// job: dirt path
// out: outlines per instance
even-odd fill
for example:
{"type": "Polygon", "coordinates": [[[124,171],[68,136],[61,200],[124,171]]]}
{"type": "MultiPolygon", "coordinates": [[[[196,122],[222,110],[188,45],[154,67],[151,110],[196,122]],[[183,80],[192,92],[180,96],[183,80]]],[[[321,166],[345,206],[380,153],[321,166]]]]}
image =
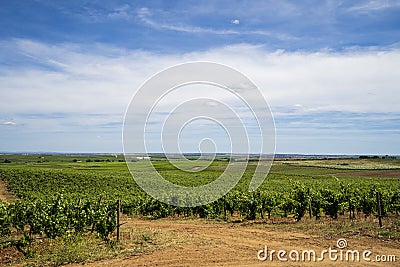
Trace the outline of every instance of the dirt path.
{"type": "MultiPolygon", "coordinates": [[[[278,231],[272,227],[266,228],[264,224],[250,225],[219,223],[206,223],[200,220],[185,221],[163,220],[151,221],[134,219],[128,221],[125,227],[146,227],[179,234],[183,233],[196,240],[202,240],[194,244],[190,242],[186,244],[180,244],[150,253],[122,259],[112,259],[86,264],[93,267],[106,266],[116,267],[123,266],[386,266],[400,266],[400,248],[395,244],[391,244],[379,240],[366,237],[353,237],[347,239],[348,247],[343,249],[344,253],[348,250],[359,250],[361,254],[366,248],[374,252],[369,258],[374,258],[376,254],[397,256],[397,262],[388,263],[366,262],[361,259],[360,262],[330,261],[326,253],[325,260],[321,262],[295,261],[280,262],[274,254],[272,263],[268,258],[265,262],[257,259],[257,252],[267,246],[269,250],[284,250],[288,253],[292,250],[315,250],[318,258],[323,249],[336,249],[336,239],[331,239],[288,231],[278,231]]],[[[82,266],[78,264],[72,266],[82,266]]]]}
{"type": "Polygon", "coordinates": [[[0,200],[4,202],[9,203],[16,199],[16,198],[12,193],[7,190],[7,183],[4,181],[0,179],[0,200]]]}

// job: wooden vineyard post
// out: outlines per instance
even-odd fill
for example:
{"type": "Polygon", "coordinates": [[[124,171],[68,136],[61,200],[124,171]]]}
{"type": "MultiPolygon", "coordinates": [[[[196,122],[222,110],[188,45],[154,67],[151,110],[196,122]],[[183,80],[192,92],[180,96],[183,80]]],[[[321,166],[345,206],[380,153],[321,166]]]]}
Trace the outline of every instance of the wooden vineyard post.
{"type": "Polygon", "coordinates": [[[378,192],[376,192],[376,197],[377,207],[378,215],[379,227],[382,228],[382,211],[381,200],[380,193],[378,192]]]}
{"type": "Polygon", "coordinates": [[[311,220],[312,218],[312,210],[311,199],[310,188],[308,188],[309,203],[309,216],[311,220]]]}
{"type": "Polygon", "coordinates": [[[121,205],[121,201],[119,198],[117,201],[117,219],[116,217],[117,223],[117,242],[119,242],[120,238],[120,217],[121,205]]]}

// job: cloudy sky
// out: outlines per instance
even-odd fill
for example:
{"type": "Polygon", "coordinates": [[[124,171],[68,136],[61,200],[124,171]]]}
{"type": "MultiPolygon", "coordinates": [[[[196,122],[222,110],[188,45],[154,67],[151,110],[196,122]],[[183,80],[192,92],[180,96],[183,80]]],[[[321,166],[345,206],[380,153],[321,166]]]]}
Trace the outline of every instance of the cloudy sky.
{"type": "MultiPolygon", "coordinates": [[[[68,1],[34,0],[28,1],[0,1],[0,152],[52,151],[57,152],[122,152],[122,128],[125,111],[136,91],[149,77],[170,66],[191,61],[208,61],[226,64],[247,75],[260,89],[269,103],[275,120],[277,153],[338,154],[400,154],[400,2],[395,0],[328,1],[101,1],[68,1]]],[[[190,144],[190,131],[197,131],[193,124],[188,131],[185,142],[190,144]]],[[[188,151],[195,149],[189,146],[188,151]]]]}

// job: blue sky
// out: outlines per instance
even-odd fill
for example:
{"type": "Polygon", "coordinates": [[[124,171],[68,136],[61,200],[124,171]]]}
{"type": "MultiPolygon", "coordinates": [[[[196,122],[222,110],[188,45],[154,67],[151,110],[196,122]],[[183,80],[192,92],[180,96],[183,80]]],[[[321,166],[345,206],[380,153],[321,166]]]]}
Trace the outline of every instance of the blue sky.
{"type": "Polygon", "coordinates": [[[121,134],[124,113],[132,96],[140,85],[153,74],[172,65],[194,60],[205,60],[229,65],[242,72],[255,82],[268,100],[276,122],[277,153],[366,154],[400,154],[400,93],[400,2],[387,0],[337,1],[47,1],[0,1],[0,126],[0,151],[9,152],[37,151],[74,152],[122,152],[121,134]]]}

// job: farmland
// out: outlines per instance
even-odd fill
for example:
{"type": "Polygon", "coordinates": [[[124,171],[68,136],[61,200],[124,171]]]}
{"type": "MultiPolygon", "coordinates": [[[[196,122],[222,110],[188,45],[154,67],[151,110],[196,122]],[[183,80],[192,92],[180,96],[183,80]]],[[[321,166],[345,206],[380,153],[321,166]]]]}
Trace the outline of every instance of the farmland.
{"type": "MultiPolygon", "coordinates": [[[[99,237],[98,243],[108,246],[115,246],[115,222],[116,200],[121,199],[123,216],[138,218],[179,220],[189,218],[196,220],[207,220],[212,223],[241,223],[256,222],[260,223],[278,222],[277,228],[288,223],[296,223],[292,226],[297,231],[304,232],[311,231],[309,226],[319,222],[332,224],[350,222],[347,231],[355,231],[354,224],[359,225],[358,231],[367,232],[378,238],[382,236],[395,243],[400,240],[398,225],[400,209],[400,160],[395,158],[381,159],[335,159],[315,160],[283,159],[275,161],[268,176],[259,189],[254,192],[248,192],[248,188],[255,166],[255,162],[250,162],[244,175],[237,185],[229,194],[217,201],[200,207],[186,208],[170,206],[152,199],[136,185],[121,155],[0,155],[0,179],[3,186],[3,200],[11,204],[2,204],[2,250],[17,246],[28,258],[36,253],[34,247],[38,240],[57,240],[66,236],[94,235],[99,237]],[[377,211],[376,192],[381,196],[384,229],[378,228],[376,218],[377,211]]],[[[176,184],[191,186],[203,185],[216,179],[223,171],[228,163],[222,159],[214,161],[205,171],[188,173],[177,169],[160,156],[153,161],[155,168],[168,180],[176,184]]],[[[147,172],[142,160],[130,164],[142,172],[147,172]]],[[[324,235],[332,229],[322,227],[320,235],[324,235]]],[[[108,258],[114,252],[106,252],[108,258]]],[[[72,262],[80,260],[68,260],[65,262],[72,262]]]]}

